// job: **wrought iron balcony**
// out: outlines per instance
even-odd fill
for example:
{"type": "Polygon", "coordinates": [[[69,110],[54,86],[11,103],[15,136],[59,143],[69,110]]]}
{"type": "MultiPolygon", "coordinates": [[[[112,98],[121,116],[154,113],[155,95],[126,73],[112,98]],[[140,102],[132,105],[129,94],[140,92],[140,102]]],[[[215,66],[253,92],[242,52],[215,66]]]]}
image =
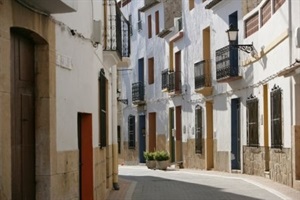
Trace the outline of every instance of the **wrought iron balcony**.
{"type": "Polygon", "coordinates": [[[144,83],[140,82],[137,82],[132,84],[132,100],[133,104],[143,104],[145,103],[144,98],[144,83]]]}
{"type": "Polygon", "coordinates": [[[130,29],[131,27],[129,22],[123,15],[120,9],[117,5],[115,1],[116,0],[104,0],[104,11],[105,15],[104,28],[104,49],[107,51],[116,51],[118,54],[120,58],[125,57],[129,57],[130,55],[130,29]]]}
{"type": "Polygon", "coordinates": [[[162,71],[162,90],[167,90],[168,89],[169,81],[169,71],[170,70],[166,69],[162,71]]]}
{"type": "Polygon", "coordinates": [[[176,71],[174,72],[170,72],[169,74],[168,91],[171,93],[180,94],[181,92],[181,73],[180,71],[176,71]]]}
{"type": "Polygon", "coordinates": [[[211,74],[210,64],[210,63],[211,62],[207,61],[204,60],[200,62],[195,64],[194,70],[195,78],[195,91],[204,95],[207,96],[212,94],[211,74]]]}
{"type": "Polygon", "coordinates": [[[216,51],[216,77],[218,82],[227,82],[239,79],[242,77],[240,75],[239,77],[238,58],[238,49],[234,48],[233,47],[232,49],[230,45],[228,45],[216,51]]]}

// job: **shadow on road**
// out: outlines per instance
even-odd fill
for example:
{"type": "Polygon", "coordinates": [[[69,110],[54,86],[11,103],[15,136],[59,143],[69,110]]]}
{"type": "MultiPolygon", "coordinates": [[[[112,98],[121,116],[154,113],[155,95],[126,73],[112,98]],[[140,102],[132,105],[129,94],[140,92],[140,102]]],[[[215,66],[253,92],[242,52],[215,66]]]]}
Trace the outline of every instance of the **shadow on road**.
{"type": "Polygon", "coordinates": [[[255,200],[261,198],[254,198],[249,194],[242,195],[228,192],[221,188],[213,187],[205,185],[199,184],[189,183],[187,182],[149,176],[128,176],[120,175],[119,177],[124,180],[132,181],[137,182],[131,198],[133,200],[199,200],[213,200],[233,199],[236,200],[255,200]]]}

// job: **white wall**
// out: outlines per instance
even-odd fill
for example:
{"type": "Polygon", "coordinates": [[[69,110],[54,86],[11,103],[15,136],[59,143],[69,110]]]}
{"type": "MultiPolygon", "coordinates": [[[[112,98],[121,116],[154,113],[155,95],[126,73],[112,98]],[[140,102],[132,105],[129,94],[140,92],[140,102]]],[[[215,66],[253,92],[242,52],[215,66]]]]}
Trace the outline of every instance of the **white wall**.
{"type": "Polygon", "coordinates": [[[99,142],[98,111],[98,79],[100,68],[103,68],[102,53],[102,48],[100,44],[97,48],[92,46],[90,39],[92,35],[93,25],[93,19],[98,20],[103,20],[102,0],[95,1],[78,1],[78,10],[74,13],[52,15],[56,22],[56,54],[57,58],[62,57],[70,63],[65,65],[69,67],[69,69],[62,67],[62,61],[57,60],[56,73],[56,105],[57,114],[56,118],[57,122],[57,150],[61,151],[78,149],[77,112],[92,113],[93,133],[93,146],[97,147],[99,142]],[[71,35],[69,29],[73,29],[88,40],[76,36],[71,35]]]}

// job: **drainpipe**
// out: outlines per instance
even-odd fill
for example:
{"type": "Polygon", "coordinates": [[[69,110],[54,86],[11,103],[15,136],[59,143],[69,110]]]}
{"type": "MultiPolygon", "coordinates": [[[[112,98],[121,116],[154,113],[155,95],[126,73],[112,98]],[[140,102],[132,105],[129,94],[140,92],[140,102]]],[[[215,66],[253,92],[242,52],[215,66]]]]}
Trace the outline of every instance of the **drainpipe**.
{"type": "Polygon", "coordinates": [[[113,164],[113,187],[115,190],[119,190],[118,177],[118,152],[117,133],[117,98],[116,94],[117,90],[117,66],[115,65],[113,65],[111,69],[112,71],[112,120],[112,144],[113,164]]]}
{"type": "MultiPolygon", "coordinates": [[[[291,138],[291,156],[292,160],[291,165],[292,181],[291,179],[292,185],[293,188],[294,177],[295,177],[293,162],[294,164],[294,141],[293,143],[294,137],[294,126],[293,128],[294,120],[294,112],[295,114],[294,107],[294,102],[295,96],[293,92],[293,83],[292,76],[289,76],[290,92],[291,95],[290,102],[292,112],[290,113],[291,123],[291,133],[292,131],[291,138]]],[[[294,54],[293,47],[293,35],[292,16],[292,0],[289,0],[288,3],[288,23],[289,41],[289,62],[290,64],[293,63],[292,59],[294,54]]]]}

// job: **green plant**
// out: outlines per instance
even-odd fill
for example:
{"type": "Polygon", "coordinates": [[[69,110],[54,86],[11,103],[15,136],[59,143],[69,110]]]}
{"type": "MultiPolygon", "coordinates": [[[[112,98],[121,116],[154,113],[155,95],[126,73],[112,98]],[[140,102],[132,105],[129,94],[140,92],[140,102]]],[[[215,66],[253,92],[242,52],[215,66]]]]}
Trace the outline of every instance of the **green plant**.
{"type": "Polygon", "coordinates": [[[155,160],[158,161],[162,161],[169,160],[170,156],[168,152],[164,151],[156,151],[154,157],[155,160]]]}
{"type": "Polygon", "coordinates": [[[149,152],[145,151],[144,153],[144,157],[147,161],[154,160],[154,157],[155,153],[153,152],[149,152]]]}

